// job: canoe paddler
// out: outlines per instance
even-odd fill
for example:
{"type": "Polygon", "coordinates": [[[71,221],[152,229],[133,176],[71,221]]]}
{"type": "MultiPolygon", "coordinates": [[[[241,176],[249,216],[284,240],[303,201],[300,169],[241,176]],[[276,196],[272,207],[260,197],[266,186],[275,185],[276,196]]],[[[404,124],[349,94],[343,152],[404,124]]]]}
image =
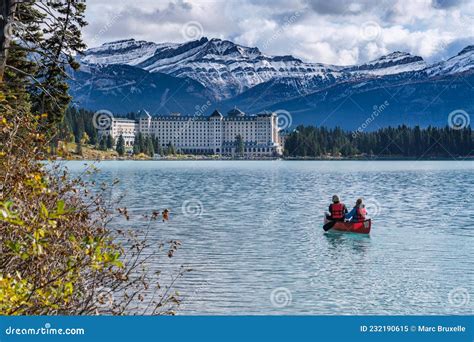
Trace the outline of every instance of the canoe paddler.
{"type": "Polygon", "coordinates": [[[169,219],[169,211],[168,209],[164,209],[162,213],[162,218],[163,222],[168,221],[169,219]]]}
{"type": "Polygon", "coordinates": [[[344,219],[345,215],[348,211],[344,203],[340,202],[338,195],[333,195],[332,198],[332,204],[329,205],[329,212],[330,214],[325,216],[327,219],[333,221],[344,221],[344,219]]]}
{"type": "Polygon", "coordinates": [[[367,213],[362,198],[358,198],[354,207],[350,212],[345,215],[345,218],[351,221],[352,222],[362,222],[366,219],[367,213]]]}

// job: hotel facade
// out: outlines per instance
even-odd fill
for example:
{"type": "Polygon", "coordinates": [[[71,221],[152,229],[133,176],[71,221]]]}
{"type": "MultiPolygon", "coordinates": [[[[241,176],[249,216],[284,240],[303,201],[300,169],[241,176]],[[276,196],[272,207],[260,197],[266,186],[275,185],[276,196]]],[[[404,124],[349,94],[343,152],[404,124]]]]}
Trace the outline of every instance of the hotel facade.
{"type": "Polygon", "coordinates": [[[112,118],[110,127],[105,130],[99,130],[99,135],[112,135],[116,142],[121,134],[124,138],[126,146],[133,146],[136,134],[140,134],[157,137],[163,149],[172,144],[180,153],[201,154],[211,154],[232,156],[243,151],[243,155],[247,157],[254,157],[277,156],[282,154],[282,146],[279,134],[278,119],[276,113],[264,113],[252,115],[247,115],[235,107],[224,116],[217,109],[209,116],[183,116],[178,113],[165,116],[158,116],[152,117],[147,111],[141,111],[137,121],[117,118],[112,118]],[[238,143],[239,136],[242,142],[238,143]]]}

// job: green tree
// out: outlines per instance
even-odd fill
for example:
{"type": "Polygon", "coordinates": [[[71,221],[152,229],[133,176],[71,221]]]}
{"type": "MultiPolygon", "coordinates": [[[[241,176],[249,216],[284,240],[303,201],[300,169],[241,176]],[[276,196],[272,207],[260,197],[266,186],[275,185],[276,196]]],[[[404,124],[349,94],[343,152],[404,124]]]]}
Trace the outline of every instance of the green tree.
{"type": "Polygon", "coordinates": [[[105,151],[107,150],[107,138],[104,136],[102,136],[100,140],[99,147],[100,150],[105,151]]]}
{"type": "Polygon", "coordinates": [[[113,148],[115,144],[114,140],[111,134],[108,134],[106,140],[106,148],[109,149],[113,149],[113,148]]]}
{"type": "Polygon", "coordinates": [[[154,152],[158,154],[158,155],[162,155],[163,154],[163,150],[161,146],[161,142],[160,142],[158,137],[156,136],[153,137],[153,142],[154,152]]]}
{"type": "Polygon", "coordinates": [[[174,155],[176,154],[176,150],[174,146],[170,141],[167,145],[167,149],[166,154],[169,155],[174,155]]]}
{"type": "Polygon", "coordinates": [[[66,75],[68,69],[76,70],[80,67],[75,55],[82,52],[86,47],[82,40],[81,33],[81,28],[87,24],[84,19],[85,3],[72,0],[65,0],[63,1],[52,1],[44,5],[36,4],[38,11],[29,13],[36,16],[37,19],[41,19],[41,13],[46,13],[49,20],[47,25],[42,26],[43,39],[38,54],[42,67],[38,68],[35,78],[41,82],[41,86],[33,94],[32,98],[34,111],[41,113],[47,113],[48,116],[49,130],[53,130],[56,125],[61,122],[71,98],[68,93],[68,87],[66,75]],[[42,53],[47,52],[47,57],[42,53]]]}
{"type": "Polygon", "coordinates": [[[140,131],[138,134],[138,139],[139,153],[146,153],[147,151],[146,138],[140,131]]]}
{"type": "Polygon", "coordinates": [[[235,137],[235,146],[236,152],[238,156],[243,156],[244,152],[244,144],[242,136],[240,134],[235,137]]]}
{"type": "Polygon", "coordinates": [[[135,135],[134,139],[133,148],[133,154],[136,155],[140,153],[140,145],[138,135],[135,135]]]}
{"type": "Polygon", "coordinates": [[[152,138],[148,135],[147,134],[146,141],[146,154],[153,158],[154,155],[154,149],[153,142],[152,138]]]}
{"type": "Polygon", "coordinates": [[[117,143],[116,150],[119,155],[119,156],[123,156],[125,153],[125,141],[122,134],[121,133],[117,141],[117,143]]]}
{"type": "Polygon", "coordinates": [[[76,142],[76,151],[75,149],[76,154],[77,154],[82,156],[83,155],[82,144],[80,142],[76,142]]]}

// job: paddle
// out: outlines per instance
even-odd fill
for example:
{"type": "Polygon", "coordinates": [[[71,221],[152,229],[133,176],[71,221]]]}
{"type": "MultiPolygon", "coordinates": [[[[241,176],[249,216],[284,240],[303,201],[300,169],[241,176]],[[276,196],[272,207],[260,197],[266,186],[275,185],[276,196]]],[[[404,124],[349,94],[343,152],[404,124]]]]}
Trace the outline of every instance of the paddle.
{"type": "Polygon", "coordinates": [[[335,225],[337,221],[331,221],[323,225],[323,227],[324,231],[328,231],[329,230],[335,225]]]}

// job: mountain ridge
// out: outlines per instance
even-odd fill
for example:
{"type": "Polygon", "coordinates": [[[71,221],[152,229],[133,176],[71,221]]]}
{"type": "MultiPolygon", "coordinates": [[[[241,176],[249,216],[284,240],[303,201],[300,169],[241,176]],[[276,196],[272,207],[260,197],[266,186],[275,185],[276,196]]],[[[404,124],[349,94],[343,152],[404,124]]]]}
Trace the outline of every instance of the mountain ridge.
{"type": "MultiPolygon", "coordinates": [[[[282,56],[267,56],[255,47],[247,47],[225,40],[204,38],[184,43],[154,43],[129,39],[106,43],[99,47],[88,50],[80,60],[82,67],[96,69],[95,76],[84,71],[80,79],[71,86],[73,95],[83,100],[87,98],[79,83],[95,78],[99,72],[101,81],[89,82],[89,92],[97,95],[90,103],[94,110],[111,103],[119,111],[132,111],[144,108],[152,112],[161,107],[161,114],[178,111],[190,114],[194,112],[192,105],[198,106],[208,102],[224,111],[237,106],[248,112],[257,112],[261,110],[290,110],[304,115],[295,115],[294,123],[314,123],[321,111],[335,111],[330,103],[337,103],[342,98],[352,99],[360,97],[363,104],[371,99],[363,94],[371,94],[375,100],[387,96],[387,89],[396,89],[402,95],[399,102],[392,100],[390,109],[387,113],[387,122],[417,122],[422,125],[433,122],[429,117],[438,118],[448,114],[446,110],[459,108],[469,111],[474,110],[474,94],[469,82],[457,82],[456,78],[470,79],[474,71],[474,45],[468,45],[457,54],[446,60],[429,64],[421,57],[400,51],[395,51],[365,63],[349,66],[343,66],[306,62],[290,55],[282,56]],[[134,101],[116,107],[116,103],[122,93],[108,89],[105,85],[115,77],[115,85],[123,85],[130,92],[144,94],[134,97],[134,101]],[[166,89],[175,89],[174,97],[167,108],[156,106],[166,89]],[[129,65],[127,78],[123,73],[109,74],[122,65],[129,65]],[[439,107],[434,107],[424,110],[417,107],[417,103],[437,103],[439,107]],[[448,88],[454,87],[466,97],[459,97],[448,88]],[[410,113],[421,113],[416,121],[409,119],[410,113]],[[448,98],[446,94],[456,97],[458,107],[448,98]],[[442,92],[436,82],[446,87],[446,91],[442,92]],[[163,76],[154,79],[154,75],[168,75],[167,81],[163,76]],[[171,88],[159,82],[171,82],[171,88]],[[191,83],[191,91],[183,91],[191,83]],[[153,82],[141,82],[143,77],[153,82]],[[412,96],[405,91],[412,90],[412,96]]],[[[354,121],[338,117],[339,125],[354,121]]],[[[350,108],[344,103],[345,112],[347,117],[350,108]]],[[[362,113],[358,113],[356,120],[362,120],[362,113]]]]}
{"type": "Polygon", "coordinates": [[[463,70],[457,63],[462,62],[462,56],[468,55],[467,59],[468,71],[473,68],[473,46],[467,46],[455,56],[448,60],[428,65],[422,57],[399,51],[392,52],[367,62],[351,66],[341,66],[312,62],[305,62],[291,55],[277,56],[266,55],[256,47],[248,47],[225,40],[203,37],[186,43],[157,43],[128,39],[105,43],[101,46],[87,50],[81,60],[82,64],[97,64],[101,65],[118,64],[132,65],[151,72],[160,72],[178,77],[188,77],[201,83],[213,93],[216,100],[224,100],[240,94],[257,85],[278,78],[299,78],[303,81],[309,77],[314,77],[324,80],[344,80],[348,78],[360,78],[386,75],[425,70],[430,74],[446,74],[463,70]]]}

